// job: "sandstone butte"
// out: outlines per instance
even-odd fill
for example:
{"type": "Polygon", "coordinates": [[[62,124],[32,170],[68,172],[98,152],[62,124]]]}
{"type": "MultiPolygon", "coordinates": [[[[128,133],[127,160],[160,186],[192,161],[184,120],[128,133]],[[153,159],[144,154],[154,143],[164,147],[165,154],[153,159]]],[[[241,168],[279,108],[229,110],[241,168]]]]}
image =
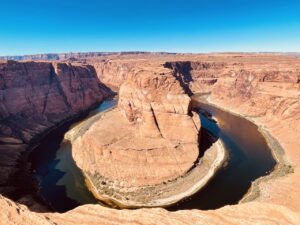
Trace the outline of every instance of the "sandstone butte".
{"type": "MultiPolygon", "coordinates": [[[[209,211],[193,210],[185,210],[170,212],[161,208],[155,208],[131,210],[116,210],[97,205],[84,205],[62,214],[56,213],[40,213],[31,211],[29,207],[1,196],[0,222],[4,224],[300,224],[300,155],[299,151],[300,115],[300,59],[293,56],[276,54],[212,54],[208,55],[130,54],[91,57],[72,59],[72,65],[67,62],[4,62],[0,64],[1,110],[1,155],[0,160],[1,172],[1,193],[7,195],[14,187],[9,185],[9,180],[17,168],[17,161],[31,141],[46,130],[101,101],[110,91],[99,80],[112,89],[124,92],[119,101],[119,108],[111,113],[125,114],[124,121],[141,130],[143,137],[154,135],[165,135],[163,129],[157,132],[155,125],[168,122],[159,119],[154,112],[165,113],[151,104],[156,101],[156,92],[148,99],[152,108],[149,112],[149,104],[142,106],[138,104],[143,96],[139,96],[138,92],[152,87],[153,78],[164,76],[172,84],[175,77],[181,88],[172,89],[177,96],[183,92],[190,94],[206,94],[209,102],[224,109],[248,118],[267,131],[278,140],[284,151],[280,153],[280,160],[276,170],[265,179],[253,186],[257,193],[253,198],[246,199],[239,204],[209,211]],[[133,79],[134,71],[161,71],[168,75],[145,73],[150,79],[133,79]],[[153,123],[153,117],[158,118],[157,123],[153,123]],[[144,130],[151,133],[143,134],[144,130]]],[[[176,114],[186,118],[192,122],[192,116],[189,112],[176,114]]],[[[191,163],[196,154],[183,159],[191,163]]],[[[162,92],[160,104],[168,92],[162,92]]],[[[137,185],[150,181],[139,179],[137,185]]],[[[162,176],[173,176],[162,172],[162,176]]],[[[167,139],[174,134],[170,133],[167,139]]],[[[176,106],[178,102],[171,103],[176,106]]],[[[184,140],[180,144],[186,144],[184,140]]]]}
{"type": "Polygon", "coordinates": [[[120,88],[118,98],[118,107],[100,117],[79,125],[73,129],[66,135],[71,142],[73,158],[77,165],[83,172],[88,181],[88,185],[96,197],[107,202],[125,207],[150,206],[163,206],[172,204],[193,193],[197,190],[201,189],[217,169],[223,162],[225,154],[219,143],[213,145],[209,152],[198,163],[200,119],[197,113],[191,111],[191,100],[170,70],[162,67],[147,69],[141,67],[132,71],[120,88]]]}

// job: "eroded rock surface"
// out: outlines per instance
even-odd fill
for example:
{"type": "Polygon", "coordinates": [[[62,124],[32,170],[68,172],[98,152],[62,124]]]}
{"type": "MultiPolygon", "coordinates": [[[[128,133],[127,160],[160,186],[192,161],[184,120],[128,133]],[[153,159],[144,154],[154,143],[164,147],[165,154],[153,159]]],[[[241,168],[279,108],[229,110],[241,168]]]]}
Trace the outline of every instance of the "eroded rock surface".
{"type": "Polygon", "coordinates": [[[125,224],[131,225],[136,224],[141,224],[150,225],[154,224],[191,225],[214,224],[218,225],[229,224],[247,224],[264,225],[287,224],[299,224],[300,217],[299,214],[283,206],[271,204],[254,202],[235,206],[227,206],[218,210],[210,211],[186,210],[182,211],[172,212],[159,208],[148,209],[128,210],[117,210],[108,208],[98,205],[89,205],[81,206],[73,210],[63,214],[53,213],[49,213],[39,214],[31,212],[23,205],[18,205],[11,201],[0,196],[0,217],[1,223],[9,225],[23,224],[34,225],[38,225],[42,224],[49,225],[61,224],[66,225],[72,225],[76,224],[85,225],[104,224],[102,225],[125,224]]]}
{"type": "MultiPolygon", "coordinates": [[[[259,195],[254,201],[232,206],[227,206],[217,210],[203,211],[198,210],[171,212],[161,209],[117,210],[105,208],[98,205],[85,205],[63,214],[39,214],[31,212],[25,207],[16,204],[5,198],[0,199],[1,204],[0,219],[7,224],[40,224],[41,220],[45,224],[142,224],[299,224],[300,188],[299,184],[300,172],[299,167],[300,163],[299,144],[300,123],[299,119],[300,111],[299,104],[300,88],[299,83],[300,67],[299,59],[291,56],[271,54],[212,54],[208,55],[139,55],[109,56],[86,61],[92,64],[106,65],[104,70],[97,68],[102,74],[98,72],[97,75],[105,79],[118,88],[126,81],[128,75],[136,68],[147,65],[148,68],[157,67],[166,68],[173,73],[183,87],[193,93],[206,94],[209,101],[225,109],[251,118],[254,122],[268,130],[279,142],[285,151],[283,155],[292,167],[287,167],[287,171],[282,171],[282,176],[264,182],[259,185],[259,195]],[[119,73],[105,71],[115,71],[109,67],[109,63],[119,66],[119,73]],[[129,69],[121,69],[126,64],[129,69]]],[[[20,141],[12,138],[5,138],[6,142],[14,145],[20,141]]],[[[10,132],[8,127],[5,132],[10,132]]]]}
{"type": "Polygon", "coordinates": [[[91,125],[85,133],[72,140],[72,154],[77,165],[91,181],[98,194],[111,195],[118,199],[138,202],[138,205],[148,204],[150,200],[155,199],[154,194],[161,195],[154,185],[161,185],[185,175],[189,169],[193,167],[199,155],[198,140],[200,125],[199,115],[190,111],[190,98],[184,91],[179,83],[169,70],[162,67],[149,69],[141,69],[129,74],[126,80],[121,86],[119,93],[118,108],[106,113],[91,125]],[[150,184],[154,187],[146,194],[139,195],[139,191],[146,189],[150,184]]]}
{"type": "Polygon", "coordinates": [[[112,92],[98,80],[95,69],[89,65],[62,63],[32,62],[22,62],[8,61],[0,63],[0,149],[0,187],[1,193],[10,193],[15,188],[8,186],[9,180],[14,178],[13,176],[17,169],[17,164],[20,156],[33,141],[44,132],[65,120],[73,117],[88,109],[102,100],[112,92]]]}
{"type": "Polygon", "coordinates": [[[199,116],[193,116],[190,110],[190,98],[184,91],[177,80],[167,71],[161,72],[141,71],[127,78],[126,82],[122,84],[119,93],[119,98],[118,107],[122,109],[128,121],[136,124],[139,126],[139,130],[142,136],[153,138],[161,137],[165,139],[189,143],[197,143],[198,139],[198,133],[200,125],[199,116]]]}

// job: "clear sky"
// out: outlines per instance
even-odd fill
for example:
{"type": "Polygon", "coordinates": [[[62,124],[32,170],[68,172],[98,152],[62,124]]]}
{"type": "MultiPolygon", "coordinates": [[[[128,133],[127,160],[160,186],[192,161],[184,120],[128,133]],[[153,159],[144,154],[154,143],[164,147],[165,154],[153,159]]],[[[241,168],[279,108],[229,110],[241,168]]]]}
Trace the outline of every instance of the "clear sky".
{"type": "Polygon", "coordinates": [[[0,55],[17,55],[41,53],[103,51],[158,51],[181,52],[250,51],[300,51],[300,0],[151,0],[25,0],[0,0],[0,55]]]}

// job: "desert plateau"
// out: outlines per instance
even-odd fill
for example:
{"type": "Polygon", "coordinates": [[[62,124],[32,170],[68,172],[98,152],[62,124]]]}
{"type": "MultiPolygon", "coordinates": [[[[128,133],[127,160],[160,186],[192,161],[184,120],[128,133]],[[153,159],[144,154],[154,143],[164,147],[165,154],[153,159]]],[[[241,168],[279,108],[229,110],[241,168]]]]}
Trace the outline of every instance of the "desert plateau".
{"type": "Polygon", "coordinates": [[[62,0],[2,0],[0,7],[0,225],[300,225],[300,0],[275,0],[271,1],[251,0],[153,0],[149,1],[131,0],[62,0]]]}
{"type": "Polygon", "coordinates": [[[299,148],[300,118],[300,60],[297,56],[282,54],[249,54],[243,53],[197,54],[133,53],[92,54],[59,56],[54,61],[46,55],[16,60],[2,58],[0,65],[1,89],[0,161],[1,171],[1,223],[6,224],[248,224],[299,224],[300,218],[299,148]]]}

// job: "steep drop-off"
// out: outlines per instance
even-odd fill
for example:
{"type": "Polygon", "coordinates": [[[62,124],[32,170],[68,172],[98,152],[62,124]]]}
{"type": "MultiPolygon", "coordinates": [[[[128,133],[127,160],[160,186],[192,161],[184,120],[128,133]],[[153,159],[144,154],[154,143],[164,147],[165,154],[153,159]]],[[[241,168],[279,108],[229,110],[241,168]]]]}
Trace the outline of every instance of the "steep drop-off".
{"type": "Polygon", "coordinates": [[[85,125],[76,126],[65,136],[71,141],[73,158],[78,166],[83,172],[89,181],[89,185],[93,191],[96,197],[107,202],[111,199],[115,202],[121,202],[117,205],[126,207],[147,206],[163,206],[173,203],[203,187],[224,160],[224,153],[219,149],[220,143],[214,145],[209,153],[198,162],[199,150],[199,131],[201,126],[198,114],[191,111],[190,104],[190,99],[178,81],[169,70],[162,67],[149,69],[144,68],[127,75],[127,79],[121,86],[119,92],[118,108],[99,116],[91,121],[87,121],[85,125]],[[194,167],[196,168],[187,174],[194,167]]]}
{"type": "Polygon", "coordinates": [[[112,92],[98,80],[96,72],[92,66],[75,64],[63,63],[29,62],[22,62],[8,61],[0,64],[0,165],[0,189],[2,194],[8,194],[16,189],[10,186],[16,172],[19,159],[23,152],[47,130],[56,126],[63,121],[78,115],[101,101],[112,92]]]}
{"type": "MultiPolygon", "coordinates": [[[[184,61],[170,62],[166,63],[165,66],[172,69],[176,76],[183,80],[193,77],[185,85],[197,96],[205,96],[210,103],[229,111],[240,115],[246,117],[257,124],[267,132],[271,133],[280,143],[270,143],[274,148],[283,147],[284,151],[280,150],[275,158],[282,160],[273,174],[282,177],[275,179],[270,179],[257,185],[255,184],[252,189],[257,201],[274,203],[288,206],[295,210],[300,211],[299,190],[299,168],[300,160],[298,135],[300,131],[300,86],[299,82],[300,70],[299,59],[290,56],[272,55],[221,55],[217,56],[199,57],[205,59],[204,61],[193,60],[189,62],[184,61]],[[282,176],[289,173],[289,175],[282,176]]],[[[248,199],[255,198],[253,196],[248,199]]]]}
{"type": "MultiPolygon", "coordinates": [[[[300,88],[299,83],[300,67],[299,59],[289,56],[265,54],[212,54],[208,55],[200,55],[152,56],[147,55],[127,56],[109,56],[104,59],[86,61],[96,67],[98,77],[102,80],[106,80],[108,84],[118,88],[127,80],[127,75],[140,66],[168,68],[183,86],[195,94],[206,95],[208,101],[225,109],[249,118],[269,133],[279,141],[280,145],[275,142],[269,144],[282,146],[284,150],[279,154],[286,164],[278,168],[267,178],[254,187],[258,194],[248,202],[233,206],[227,206],[217,210],[205,211],[198,210],[171,212],[161,209],[119,210],[108,209],[98,205],[85,205],[63,214],[39,214],[31,212],[25,207],[16,204],[5,198],[0,198],[1,220],[8,224],[16,224],[24,222],[28,224],[38,224],[43,223],[48,224],[138,224],[299,224],[300,219],[299,196],[300,163],[299,142],[300,124],[299,120],[300,112],[299,104],[300,88]],[[118,73],[104,71],[113,71],[118,68],[118,73]],[[109,63],[113,65],[110,69],[109,63]],[[123,65],[126,65],[123,72],[123,65]]],[[[16,141],[12,139],[7,139],[11,142],[16,141]]]]}

